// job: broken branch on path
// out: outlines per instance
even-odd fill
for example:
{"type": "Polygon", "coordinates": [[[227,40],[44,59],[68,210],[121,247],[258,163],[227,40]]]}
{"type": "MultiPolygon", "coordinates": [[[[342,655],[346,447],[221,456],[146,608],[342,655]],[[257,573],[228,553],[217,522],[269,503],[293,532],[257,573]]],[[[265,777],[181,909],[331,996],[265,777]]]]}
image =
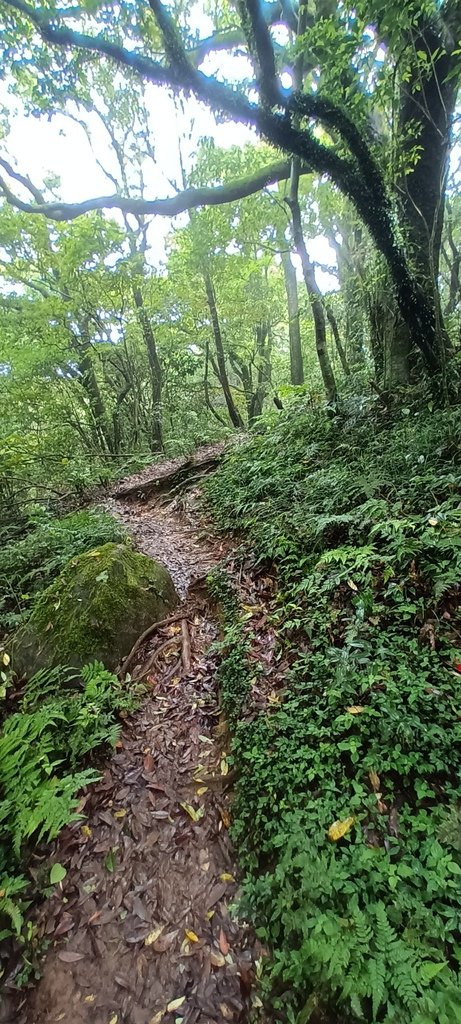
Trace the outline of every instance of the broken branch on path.
{"type": "Polygon", "coordinates": [[[181,621],[182,647],[182,662],[184,671],[187,675],[191,669],[191,647],[190,634],[187,621],[184,617],[181,621]]]}

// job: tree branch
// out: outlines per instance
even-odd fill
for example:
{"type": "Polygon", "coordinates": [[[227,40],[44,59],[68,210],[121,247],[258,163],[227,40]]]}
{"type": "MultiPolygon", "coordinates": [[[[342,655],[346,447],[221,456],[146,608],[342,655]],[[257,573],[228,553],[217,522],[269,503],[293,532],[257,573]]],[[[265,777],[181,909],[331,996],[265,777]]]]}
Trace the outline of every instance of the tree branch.
{"type": "MultiPolygon", "coordinates": [[[[239,179],[221,186],[186,189],[175,196],[162,199],[140,199],[123,197],[117,194],[92,198],[79,203],[50,202],[30,203],[22,200],[12,192],[5,180],[0,177],[0,190],[10,204],[27,213],[41,214],[56,221],[65,221],[72,220],[90,211],[106,209],[118,209],[127,214],[140,215],[145,214],[174,217],[188,210],[204,206],[213,206],[234,202],[258,192],[268,185],[288,178],[290,174],[290,162],[284,161],[270,165],[250,177],[239,179]]],[[[309,167],[304,166],[300,169],[303,174],[312,172],[309,167]]]]}

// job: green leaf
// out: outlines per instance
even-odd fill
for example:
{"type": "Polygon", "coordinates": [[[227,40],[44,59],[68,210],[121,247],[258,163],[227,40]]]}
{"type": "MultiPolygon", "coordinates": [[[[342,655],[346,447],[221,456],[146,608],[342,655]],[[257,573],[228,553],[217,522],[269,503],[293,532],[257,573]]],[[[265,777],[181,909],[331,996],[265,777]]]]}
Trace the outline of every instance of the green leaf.
{"type": "Polygon", "coordinates": [[[116,852],[114,848],[111,848],[108,853],[105,859],[104,863],[107,870],[112,873],[115,871],[116,861],[116,852]]]}
{"type": "Polygon", "coordinates": [[[65,878],[67,874],[67,870],[61,864],[57,862],[52,867],[50,871],[50,885],[58,884],[65,878]]]}

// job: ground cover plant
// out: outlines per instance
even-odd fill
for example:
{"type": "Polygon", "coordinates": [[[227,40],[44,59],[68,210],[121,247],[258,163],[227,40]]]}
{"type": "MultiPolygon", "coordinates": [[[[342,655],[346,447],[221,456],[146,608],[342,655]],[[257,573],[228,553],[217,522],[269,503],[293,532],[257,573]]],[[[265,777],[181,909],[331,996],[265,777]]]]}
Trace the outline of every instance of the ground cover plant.
{"type": "MultiPolygon", "coordinates": [[[[45,865],[39,877],[33,884],[27,869],[31,852],[54,839],[65,825],[75,819],[82,788],[100,777],[99,769],[90,763],[89,756],[105,746],[114,746],[120,731],[119,714],[132,711],[137,705],[137,691],[121,682],[100,663],[95,662],[84,667],[78,675],[70,669],[60,668],[38,672],[26,685],[20,698],[14,702],[11,698],[10,687],[5,686],[4,702],[16,709],[4,717],[0,737],[0,941],[13,936],[19,949],[33,940],[33,931],[27,924],[26,912],[34,893],[61,879],[45,865]]],[[[2,951],[8,961],[11,945],[3,945],[2,951]]],[[[5,671],[8,656],[3,654],[5,671]]],[[[0,960],[0,981],[3,974],[0,960]]]]}
{"type": "MultiPolygon", "coordinates": [[[[271,955],[264,982],[267,1000],[275,1019],[294,1021],[380,1021],[389,1024],[453,1024],[461,1019],[460,975],[461,785],[459,612],[460,551],[459,452],[461,417],[458,408],[440,413],[419,404],[394,414],[377,415],[372,402],[337,420],[299,405],[265,427],[233,455],[207,486],[209,504],[222,529],[245,531],[262,566],[276,567],[279,589],[272,611],[280,653],[291,662],[279,704],[258,713],[247,702],[234,731],[233,755],[239,776],[233,833],[245,874],[244,903],[271,955]]],[[[225,701],[243,692],[248,672],[242,627],[239,648],[230,648],[220,672],[225,701]]]]}
{"type": "Polygon", "coordinates": [[[29,529],[13,539],[6,537],[0,551],[0,631],[9,631],[25,621],[30,613],[37,595],[53,581],[71,558],[91,549],[110,542],[119,542],[125,540],[125,532],[122,527],[113,517],[102,511],[81,509],[61,518],[55,518],[43,511],[37,516],[38,522],[29,524],[29,529]]]}

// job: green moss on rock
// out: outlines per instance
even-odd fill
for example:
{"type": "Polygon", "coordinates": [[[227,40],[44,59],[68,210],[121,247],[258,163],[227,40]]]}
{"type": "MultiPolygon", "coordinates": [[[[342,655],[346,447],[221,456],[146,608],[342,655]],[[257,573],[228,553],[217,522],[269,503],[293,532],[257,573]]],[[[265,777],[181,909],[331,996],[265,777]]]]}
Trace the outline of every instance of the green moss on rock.
{"type": "Polygon", "coordinates": [[[177,604],[178,598],[168,571],[156,562],[123,544],[108,543],[99,548],[84,553],[72,559],[51,586],[43,592],[26,624],[16,634],[13,647],[13,664],[17,674],[29,676],[40,668],[64,664],[79,668],[88,661],[98,658],[112,671],[128,653],[137,637],[152,623],[165,617],[177,604]]]}

